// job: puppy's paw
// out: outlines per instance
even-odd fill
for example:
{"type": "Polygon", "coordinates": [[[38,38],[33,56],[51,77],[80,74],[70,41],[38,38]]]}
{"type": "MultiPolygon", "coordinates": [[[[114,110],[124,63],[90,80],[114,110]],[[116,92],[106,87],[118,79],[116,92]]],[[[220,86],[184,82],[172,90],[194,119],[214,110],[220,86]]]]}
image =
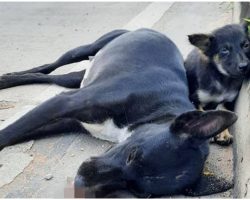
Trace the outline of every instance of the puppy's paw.
{"type": "Polygon", "coordinates": [[[229,132],[227,128],[226,130],[225,130],[221,133],[217,135],[213,138],[213,142],[218,144],[222,146],[226,146],[230,145],[233,141],[233,137],[229,132]]]}

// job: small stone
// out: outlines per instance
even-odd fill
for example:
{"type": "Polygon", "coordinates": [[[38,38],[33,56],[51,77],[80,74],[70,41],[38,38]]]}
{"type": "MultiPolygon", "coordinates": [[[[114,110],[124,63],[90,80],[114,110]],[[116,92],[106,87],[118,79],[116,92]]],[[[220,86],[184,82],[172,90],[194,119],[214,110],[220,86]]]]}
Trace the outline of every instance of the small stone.
{"type": "Polygon", "coordinates": [[[82,151],[84,151],[84,148],[79,149],[82,151]]]}
{"type": "Polygon", "coordinates": [[[223,159],[219,158],[216,160],[220,161],[223,159]]]}
{"type": "Polygon", "coordinates": [[[4,164],[0,164],[0,169],[3,165],[4,164]]]}
{"type": "Polygon", "coordinates": [[[72,154],[69,156],[73,157],[76,155],[72,154]]]}
{"type": "Polygon", "coordinates": [[[53,176],[52,174],[48,174],[45,176],[45,180],[50,180],[54,177],[53,176]]]}
{"type": "Polygon", "coordinates": [[[33,157],[33,154],[30,154],[30,157],[33,157]]]}

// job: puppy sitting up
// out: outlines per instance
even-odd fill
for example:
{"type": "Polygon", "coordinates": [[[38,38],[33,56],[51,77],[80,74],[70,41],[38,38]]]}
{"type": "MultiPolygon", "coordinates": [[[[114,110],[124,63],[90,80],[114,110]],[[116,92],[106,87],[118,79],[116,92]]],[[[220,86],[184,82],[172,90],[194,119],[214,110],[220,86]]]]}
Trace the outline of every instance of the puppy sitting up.
{"type": "MultiPolygon", "coordinates": [[[[227,25],[215,30],[210,34],[194,34],[188,36],[190,43],[196,47],[189,54],[185,62],[185,68],[186,68],[191,100],[197,108],[206,110],[219,108],[233,110],[235,100],[240,90],[243,81],[249,71],[249,60],[246,55],[250,50],[250,44],[248,38],[248,30],[246,25],[230,24],[232,25],[227,25]]],[[[232,141],[232,137],[227,130],[215,137],[214,140],[215,142],[221,145],[229,145],[232,141]]]]}

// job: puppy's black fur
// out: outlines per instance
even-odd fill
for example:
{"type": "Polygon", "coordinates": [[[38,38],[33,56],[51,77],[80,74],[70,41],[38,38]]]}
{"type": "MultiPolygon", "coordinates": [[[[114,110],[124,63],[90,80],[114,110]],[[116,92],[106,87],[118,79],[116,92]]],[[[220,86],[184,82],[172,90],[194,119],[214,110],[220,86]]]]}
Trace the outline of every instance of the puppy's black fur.
{"type": "Polygon", "coordinates": [[[201,106],[205,109],[215,109],[218,105],[223,103],[228,109],[233,110],[233,104],[241,87],[243,81],[249,71],[249,60],[246,55],[250,50],[247,27],[246,25],[230,24],[232,25],[227,25],[215,30],[210,34],[199,34],[189,35],[189,39],[190,43],[197,47],[190,53],[185,61],[185,66],[187,73],[190,94],[190,98],[197,108],[201,106]]]}

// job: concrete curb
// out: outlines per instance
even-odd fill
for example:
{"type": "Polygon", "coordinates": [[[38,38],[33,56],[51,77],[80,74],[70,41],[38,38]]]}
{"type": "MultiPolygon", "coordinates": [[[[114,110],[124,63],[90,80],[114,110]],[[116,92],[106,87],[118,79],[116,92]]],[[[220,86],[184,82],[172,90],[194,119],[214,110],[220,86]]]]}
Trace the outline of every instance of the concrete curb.
{"type": "MultiPolygon", "coordinates": [[[[250,137],[249,133],[250,127],[250,98],[250,81],[245,81],[241,89],[236,105],[235,111],[238,115],[238,119],[236,123],[233,128],[234,134],[234,143],[233,147],[234,163],[234,185],[233,198],[250,198],[250,172],[249,168],[250,164],[250,137]]],[[[241,12],[241,6],[239,2],[235,2],[234,5],[233,22],[236,23],[242,22],[241,18],[246,17],[249,12],[245,12],[245,14],[241,12]]],[[[250,5],[248,2],[248,8],[250,5]]]]}

